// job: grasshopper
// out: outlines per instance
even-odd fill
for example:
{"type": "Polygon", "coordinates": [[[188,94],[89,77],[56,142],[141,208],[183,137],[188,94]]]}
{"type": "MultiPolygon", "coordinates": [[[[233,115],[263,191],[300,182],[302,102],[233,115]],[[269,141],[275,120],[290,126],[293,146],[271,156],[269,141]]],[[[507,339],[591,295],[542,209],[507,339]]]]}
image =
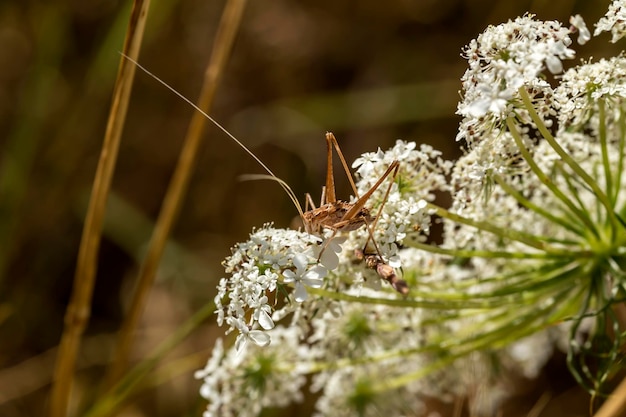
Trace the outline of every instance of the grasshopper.
{"type": "MultiPolygon", "coordinates": [[[[321,235],[324,229],[332,230],[332,235],[326,240],[325,246],[339,231],[354,231],[366,225],[369,236],[362,250],[357,252],[357,258],[364,260],[367,267],[376,271],[379,276],[391,284],[394,289],[404,295],[408,294],[409,288],[405,281],[398,278],[393,268],[384,261],[373,235],[377,221],[381,213],[399,169],[399,161],[393,161],[385,172],[369,190],[360,197],[352,176],[342,152],[335,137],[331,132],[326,132],[327,150],[327,161],[326,184],[323,188],[320,206],[316,208],[310,194],[306,195],[306,209],[301,216],[307,233],[321,235]],[[332,155],[333,147],[337,153],[357,199],[353,204],[336,199],[332,155]],[[365,206],[371,196],[391,174],[391,179],[376,216],[372,216],[370,212],[365,206]],[[375,253],[366,252],[369,241],[373,242],[375,253]],[[310,204],[311,209],[307,209],[310,204]]],[[[324,245],[320,254],[325,250],[324,245]]]]}
{"type": "Polygon", "coordinates": [[[183,95],[130,57],[124,56],[128,60],[191,106],[203,115],[253,158],[270,175],[248,175],[243,177],[250,179],[270,179],[277,182],[285,191],[294,204],[303,223],[305,232],[319,236],[323,235],[325,228],[332,231],[331,236],[325,240],[319,255],[319,259],[329,243],[338,232],[345,231],[354,231],[366,225],[369,236],[362,251],[357,251],[357,259],[364,260],[367,267],[376,271],[380,277],[390,283],[395,290],[404,295],[408,294],[409,288],[405,281],[398,278],[393,268],[384,261],[373,235],[377,221],[381,213],[399,169],[399,161],[393,161],[385,172],[367,192],[359,196],[355,183],[342,152],[334,135],[330,132],[326,132],[327,152],[327,162],[326,183],[322,190],[320,207],[316,207],[310,195],[306,195],[305,209],[303,210],[295,194],[286,182],[275,175],[253,152],[212,117],[183,95]],[[348,202],[336,199],[333,169],[333,149],[337,152],[356,198],[355,202],[348,202]],[[371,196],[390,175],[391,179],[376,216],[373,216],[365,206],[371,196]],[[375,252],[367,252],[367,248],[370,241],[374,244],[375,252]]]}
{"type": "Polygon", "coordinates": [[[327,163],[326,184],[323,188],[321,206],[316,208],[309,193],[306,197],[306,210],[303,214],[303,221],[307,232],[314,234],[320,234],[323,228],[328,228],[335,232],[356,230],[362,226],[375,220],[365,205],[371,196],[388,176],[393,172],[392,179],[396,176],[399,165],[398,161],[394,161],[380,178],[363,196],[359,197],[357,189],[344,157],[335,137],[331,132],[326,132],[327,150],[327,163]],[[334,148],[339,156],[352,188],[357,201],[353,203],[337,200],[335,193],[335,187],[333,171],[332,148],[334,148]],[[310,204],[311,209],[307,208],[310,204]]]}

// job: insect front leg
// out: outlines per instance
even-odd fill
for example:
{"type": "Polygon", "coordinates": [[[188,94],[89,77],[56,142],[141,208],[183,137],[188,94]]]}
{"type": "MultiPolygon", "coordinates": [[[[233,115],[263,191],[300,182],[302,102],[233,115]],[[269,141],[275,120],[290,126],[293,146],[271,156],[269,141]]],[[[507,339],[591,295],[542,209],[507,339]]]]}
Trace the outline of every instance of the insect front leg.
{"type": "Polygon", "coordinates": [[[305,200],[305,212],[308,212],[309,210],[313,210],[317,208],[314,203],[310,194],[308,193],[306,193],[305,200]]]}

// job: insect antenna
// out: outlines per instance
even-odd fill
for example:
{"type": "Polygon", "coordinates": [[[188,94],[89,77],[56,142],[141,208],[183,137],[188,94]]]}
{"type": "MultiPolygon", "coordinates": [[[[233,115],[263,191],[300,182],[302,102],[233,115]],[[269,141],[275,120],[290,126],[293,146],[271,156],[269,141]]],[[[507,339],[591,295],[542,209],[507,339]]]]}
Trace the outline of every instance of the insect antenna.
{"type": "Polygon", "coordinates": [[[253,158],[269,175],[253,175],[241,176],[250,179],[270,179],[276,181],[284,189],[296,208],[301,218],[303,218],[303,210],[293,191],[286,182],[278,177],[245,145],[232,134],[216,120],[186,97],[132,58],[122,53],[121,54],[123,57],[131,62],[148,75],[161,84],[204,116],[223,132],[253,158]]]}
{"type": "Polygon", "coordinates": [[[281,186],[286,192],[294,204],[300,215],[300,217],[303,217],[303,211],[301,206],[294,192],[285,181],[278,177],[274,175],[254,174],[246,174],[238,176],[242,181],[253,180],[269,180],[278,182],[281,186]]]}

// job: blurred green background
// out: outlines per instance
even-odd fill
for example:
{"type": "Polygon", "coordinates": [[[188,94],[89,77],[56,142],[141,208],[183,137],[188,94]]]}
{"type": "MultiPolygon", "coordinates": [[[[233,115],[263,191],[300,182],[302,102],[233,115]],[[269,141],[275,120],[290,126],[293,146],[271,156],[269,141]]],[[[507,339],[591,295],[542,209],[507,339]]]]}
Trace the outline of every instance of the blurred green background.
{"type": "MultiPolygon", "coordinates": [[[[531,11],[541,18],[567,22],[570,14],[581,13],[590,27],[606,10],[608,0],[394,0],[390,1],[252,0],[248,5],[227,71],[219,88],[213,115],[302,196],[309,191],[317,200],[325,175],[325,130],[334,131],[349,162],[362,153],[391,146],[397,138],[432,144],[451,159],[460,153],[454,135],[459,119],[454,113],[465,65],[460,49],[485,28],[531,11]]],[[[54,359],[72,283],[83,219],[101,145],[131,1],[5,1],[0,2],[0,416],[42,416],[45,409],[54,359]]],[[[145,74],[138,71],[115,175],[101,251],[92,315],[81,354],[75,396],[87,404],[103,373],[149,234],[177,158],[192,109],[145,74]]],[[[218,130],[212,127],[207,133],[188,196],[158,276],[137,342],[135,356],[139,359],[201,305],[214,299],[216,281],[223,273],[220,263],[234,243],[245,239],[252,228],[269,221],[286,228],[298,213],[282,190],[272,182],[240,182],[238,175],[262,172],[255,162],[218,130]]],[[[140,62],[190,99],[196,98],[225,1],[155,0],[151,6],[140,62]]],[[[205,403],[197,394],[199,383],[191,378],[191,371],[203,365],[218,331],[209,324],[172,356],[187,359],[142,392],[121,415],[166,417],[200,415],[205,403]]],[[[569,399],[572,383],[556,357],[553,372],[532,383],[527,395],[507,415],[525,415],[542,392],[552,393],[552,416],[586,415],[586,397],[578,395],[578,402],[569,399]]],[[[581,56],[598,58],[616,53],[606,36],[579,50],[581,56]]],[[[338,175],[338,196],[349,196],[348,182],[338,175]]],[[[275,415],[299,415],[296,408],[275,415]]]]}

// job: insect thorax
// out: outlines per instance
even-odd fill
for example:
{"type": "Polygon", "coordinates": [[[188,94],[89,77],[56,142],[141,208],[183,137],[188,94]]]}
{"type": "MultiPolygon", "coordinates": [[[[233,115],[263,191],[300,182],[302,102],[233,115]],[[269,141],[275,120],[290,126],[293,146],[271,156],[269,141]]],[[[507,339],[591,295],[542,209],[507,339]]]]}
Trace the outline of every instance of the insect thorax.
{"type": "Polygon", "coordinates": [[[367,208],[361,208],[352,218],[343,220],[346,213],[353,208],[353,204],[338,200],[332,203],[325,204],[320,207],[308,211],[304,213],[304,221],[307,226],[307,230],[311,233],[317,234],[321,232],[323,228],[339,231],[351,231],[356,230],[366,224],[371,223],[374,219],[367,208]]]}

